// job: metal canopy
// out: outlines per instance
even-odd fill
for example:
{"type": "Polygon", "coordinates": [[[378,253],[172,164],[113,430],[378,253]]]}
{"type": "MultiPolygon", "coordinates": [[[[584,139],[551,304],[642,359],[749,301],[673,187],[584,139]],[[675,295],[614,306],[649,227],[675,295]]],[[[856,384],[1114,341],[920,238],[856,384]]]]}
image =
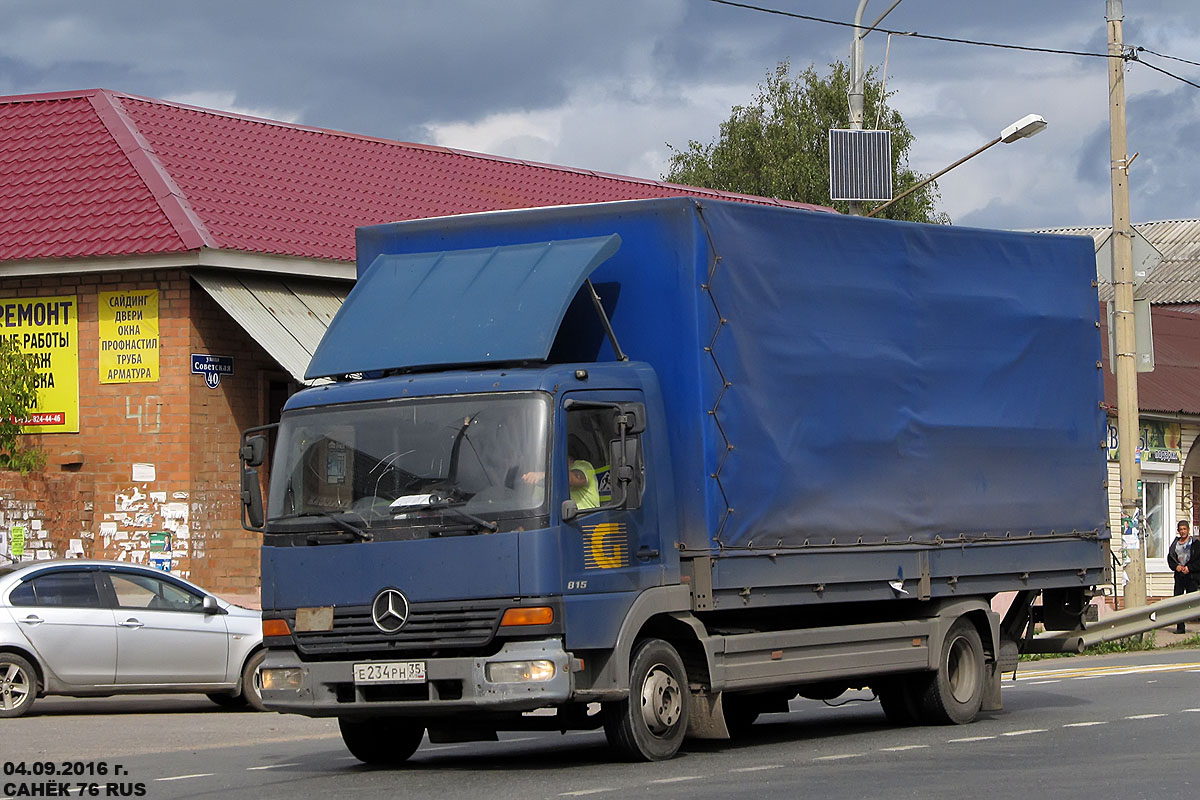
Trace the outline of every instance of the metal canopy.
{"type": "Polygon", "coordinates": [[[546,359],[570,302],[593,270],[617,251],[621,238],[615,234],[607,236],[417,254],[381,254],[361,273],[358,285],[338,313],[312,359],[306,374],[307,379],[402,368],[498,363],[546,359]]]}
{"type": "Polygon", "coordinates": [[[289,278],[279,279],[241,273],[193,270],[189,273],[205,291],[296,380],[302,382],[312,355],[351,287],[350,283],[289,278]]]}

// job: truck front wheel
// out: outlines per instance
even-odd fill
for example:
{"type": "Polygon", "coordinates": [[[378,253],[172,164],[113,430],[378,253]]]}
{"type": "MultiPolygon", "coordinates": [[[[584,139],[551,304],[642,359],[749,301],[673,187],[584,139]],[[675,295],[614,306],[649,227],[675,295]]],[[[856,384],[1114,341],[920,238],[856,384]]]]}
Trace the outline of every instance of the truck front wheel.
{"type": "Polygon", "coordinates": [[[386,717],[369,719],[353,719],[339,718],[339,728],[346,747],[354,757],[367,764],[384,766],[401,764],[414,754],[421,743],[425,730],[423,723],[405,718],[386,717]]]}
{"type": "Polygon", "coordinates": [[[981,707],[985,686],[985,657],[979,633],[971,621],[962,616],[953,623],[943,643],[937,670],[925,690],[922,704],[923,716],[926,721],[935,724],[962,724],[973,721],[981,707]]]}
{"type": "Polygon", "coordinates": [[[675,648],[663,640],[653,638],[642,641],[636,648],[630,667],[630,694],[627,700],[605,704],[603,708],[605,734],[609,744],[633,761],[658,761],[672,758],[681,746],[687,727],[688,680],[683,663],[675,648]]]}

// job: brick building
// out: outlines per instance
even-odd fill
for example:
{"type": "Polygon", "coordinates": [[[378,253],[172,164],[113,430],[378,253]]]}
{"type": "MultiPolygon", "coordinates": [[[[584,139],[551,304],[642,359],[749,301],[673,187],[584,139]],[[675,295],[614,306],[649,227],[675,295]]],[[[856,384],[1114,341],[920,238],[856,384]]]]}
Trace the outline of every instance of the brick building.
{"type": "Polygon", "coordinates": [[[16,337],[28,351],[38,353],[43,387],[29,437],[48,454],[47,467],[38,474],[0,473],[0,553],[22,550],[31,558],[76,555],[157,563],[223,593],[252,596],[258,585],[258,537],[241,529],[237,452],[240,430],[274,420],[285,398],[299,386],[313,348],[353,282],[354,229],[357,225],[476,211],[692,194],[782,205],[802,205],[304,127],[101,90],[0,97],[0,335],[16,337]]]}

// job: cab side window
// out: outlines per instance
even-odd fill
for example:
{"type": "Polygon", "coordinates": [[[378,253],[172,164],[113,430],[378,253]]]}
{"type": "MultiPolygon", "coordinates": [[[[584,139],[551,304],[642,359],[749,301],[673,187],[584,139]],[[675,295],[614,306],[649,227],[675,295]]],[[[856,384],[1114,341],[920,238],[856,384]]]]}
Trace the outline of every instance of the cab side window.
{"type": "MultiPolygon", "coordinates": [[[[568,410],[566,417],[568,461],[572,462],[580,458],[593,466],[599,497],[599,504],[604,505],[611,502],[614,490],[611,459],[613,446],[619,439],[614,410],[610,408],[580,408],[568,410]]],[[[635,508],[641,505],[640,492],[634,491],[627,499],[626,508],[635,508]]],[[[634,465],[636,471],[641,473],[640,452],[634,465]]]]}
{"type": "Polygon", "coordinates": [[[119,607],[152,610],[198,612],[203,610],[203,598],[172,583],[147,575],[127,573],[110,573],[106,575],[110,581],[119,607]]]}
{"type": "Polygon", "coordinates": [[[89,571],[73,570],[39,574],[30,580],[22,583],[10,593],[10,603],[15,606],[29,606],[95,608],[102,607],[93,572],[89,571]]]}

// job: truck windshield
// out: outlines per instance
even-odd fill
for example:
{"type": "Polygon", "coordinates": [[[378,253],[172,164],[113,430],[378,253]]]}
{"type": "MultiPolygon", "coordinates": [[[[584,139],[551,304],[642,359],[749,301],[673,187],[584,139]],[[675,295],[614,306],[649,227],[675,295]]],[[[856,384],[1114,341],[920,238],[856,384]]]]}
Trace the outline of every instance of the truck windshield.
{"type": "Polygon", "coordinates": [[[346,522],[369,527],[466,526],[476,532],[496,529],[495,520],[535,516],[544,512],[549,410],[549,397],[538,392],[497,395],[470,395],[411,399],[300,410],[285,414],[280,424],[267,506],[269,523],[308,518],[328,524],[330,516],[346,515],[346,522]]]}

